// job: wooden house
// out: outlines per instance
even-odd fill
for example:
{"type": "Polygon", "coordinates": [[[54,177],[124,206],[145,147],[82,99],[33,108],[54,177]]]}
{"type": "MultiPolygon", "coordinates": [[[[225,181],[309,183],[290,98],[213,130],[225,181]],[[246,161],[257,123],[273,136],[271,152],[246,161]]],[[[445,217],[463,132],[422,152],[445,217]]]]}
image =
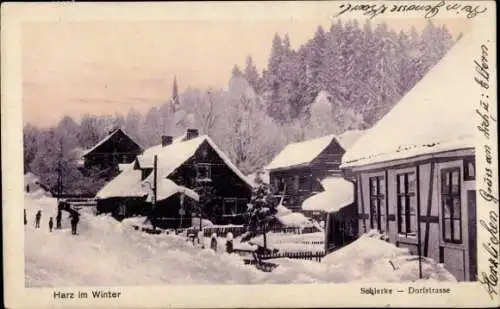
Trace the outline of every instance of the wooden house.
{"type": "Polygon", "coordinates": [[[102,172],[103,177],[109,179],[113,178],[119,171],[119,164],[127,164],[133,162],[138,155],[144,151],[137,142],[135,142],[123,129],[119,128],[114,130],[110,131],[108,135],[91,148],[87,150],[82,154],[83,162],[83,171],[87,170],[96,169],[102,172]]]}
{"type": "Polygon", "coordinates": [[[264,168],[269,172],[270,184],[272,193],[279,197],[284,196],[283,205],[294,211],[300,211],[302,202],[309,197],[324,190],[321,184],[321,180],[329,176],[341,176],[340,165],[342,156],[347,148],[362,134],[362,131],[348,131],[339,136],[330,135],[310,140],[289,144],[264,168]]]}
{"type": "Polygon", "coordinates": [[[414,254],[429,257],[443,264],[458,280],[477,281],[475,146],[475,129],[474,106],[478,101],[478,90],[473,78],[473,66],[463,60],[472,58],[470,49],[474,44],[466,44],[463,37],[450,51],[393,109],[353,145],[344,156],[342,167],[347,178],[356,183],[359,234],[374,228],[387,234],[390,241],[401,247],[406,247],[414,254]]]}
{"type": "Polygon", "coordinates": [[[101,199],[102,211],[118,213],[123,217],[137,214],[137,207],[129,204],[138,201],[140,213],[149,215],[156,226],[174,228],[190,226],[193,215],[198,216],[199,195],[196,191],[211,189],[210,203],[204,205],[203,218],[211,220],[214,224],[243,224],[245,220],[245,215],[252,192],[252,186],[248,179],[243,175],[209,137],[205,135],[199,136],[197,130],[189,129],[186,135],[175,139],[170,136],[162,136],[162,144],[149,148],[119,175],[96,195],[101,199]],[[109,199],[119,199],[121,203],[109,203],[109,199]],[[157,160],[155,173],[154,159],[156,155],[157,160]],[[154,188],[156,188],[156,201],[155,199],[154,188]],[[120,209],[117,205],[125,205],[120,209]],[[103,205],[110,205],[110,209],[103,205]]]}

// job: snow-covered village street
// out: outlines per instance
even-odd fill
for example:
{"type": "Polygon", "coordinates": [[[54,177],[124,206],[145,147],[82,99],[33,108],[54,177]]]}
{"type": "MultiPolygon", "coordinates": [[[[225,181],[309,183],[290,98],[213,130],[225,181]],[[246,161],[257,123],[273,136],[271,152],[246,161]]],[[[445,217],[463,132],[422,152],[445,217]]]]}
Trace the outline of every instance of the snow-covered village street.
{"type": "MultiPolygon", "coordinates": [[[[250,265],[245,265],[241,256],[214,251],[208,248],[202,249],[186,241],[186,237],[166,234],[154,235],[134,230],[129,224],[119,222],[107,215],[97,216],[90,212],[82,212],[79,228],[77,236],[72,236],[64,213],[62,229],[50,232],[47,226],[48,216],[55,217],[57,206],[56,199],[44,195],[40,190],[26,195],[25,199],[28,221],[25,238],[26,283],[27,287],[56,286],[82,286],[178,284],[214,284],[312,283],[369,282],[405,282],[418,280],[418,262],[415,256],[410,256],[406,249],[397,248],[393,245],[375,237],[363,236],[358,240],[342,249],[325,257],[322,262],[286,259],[272,260],[279,265],[273,272],[263,272],[250,265]],[[37,210],[42,210],[41,229],[35,229],[32,220],[37,210]]],[[[454,277],[434,262],[423,262],[423,270],[429,280],[454,281],[454,277]]],[[[237,240],[234,247],[238,247],[237,240]]]]}

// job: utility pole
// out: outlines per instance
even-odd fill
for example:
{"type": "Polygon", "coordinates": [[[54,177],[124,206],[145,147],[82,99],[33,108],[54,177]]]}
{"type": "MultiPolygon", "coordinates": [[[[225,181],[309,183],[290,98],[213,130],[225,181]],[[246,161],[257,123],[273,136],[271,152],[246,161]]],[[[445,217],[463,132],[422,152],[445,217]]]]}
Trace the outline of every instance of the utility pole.
{"type": "MultiPolygon", "coordinates": [[[[154,156],[153,169],[153,185],[152,189],[153,193],[152,204],[152,209],[153,211],[156,207],[157,197],[157,155],[154,156]]],[[[154,224],[153,223],[153,227],[154,231],[156,229],[156,225],[154,224]]]]}
{"type": "Polygon", "coordinates": [[[59,154],[58,167],[57,189],[57,201],[59,202],[60,199],[62,194],[63,189],[62,178],[62,160],[63,154],[62,156],[63,151],[62,140],[61,138],[59,141],[60,150],[59,154]]]}

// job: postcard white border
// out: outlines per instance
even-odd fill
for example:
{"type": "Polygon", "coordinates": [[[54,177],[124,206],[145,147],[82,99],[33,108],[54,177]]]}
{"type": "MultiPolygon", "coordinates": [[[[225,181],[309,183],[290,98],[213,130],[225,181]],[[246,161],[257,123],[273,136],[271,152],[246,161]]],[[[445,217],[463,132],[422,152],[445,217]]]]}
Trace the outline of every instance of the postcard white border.
{"type": "MultiPolygon", "coordinates": [[[[437,295],[416,295],[398,294],[373,296],[359,294],[360,287],[378,287],[407,288],[410,284],[338,284],[316,285],[257,285],[233,286],[223,285],[120,287],[106,287],[123,292],[119,300],[91,300],[55,301],[52,296],[54,288],[25,288],[22,214],[23,192],[22,172],[23,168],[22,139],[21,26],[22,22],[114,20],[119,21],[209,19],[246,19],[259,20],[268,19],[313,18],[317,16],[334,16],[340,2],[319,3],[311,2],[207,3],[54,3],[3,3],[1,12],[2,66],[2,90],[1,97],[2,133],[3,220],[5,303],[7,307],[41,308],[46,307],[80,307],[84,306],[113,308],[190,307],[301,307],[374,306],[479,307],[497,305],[499,300],[492,302],[480,283],[445,283],[425,284],[426,287],[451,287],[453,292],[449,296],[437,295]],[[306,5],[309,9],[303,10],[306,5]]],[[[494,2],[476,1],[489,9],[487,13],[465,21],[473,23],[478,49],[484,41],[490,40],[492,48],[496,48],[496,11],[494,2]]],[[[478,220],[486,216],[493,206],[478,199],[478,220]]],[[[489,96],[496,102],[496,72],[493,72],[489,96]]],[[[486,270],[485,256],[478,255],[479,272],[486,270]]],[[[58,290],[76,291],[80,290],[89,291],[91,287],[62,287],[58,290]]],[[[484,162],[478,159],[477,166],[479,184],[484,162]]],[[[478,229],[478,245],[489,236],[478,229]]],[[[495,155],[495,180],[498,185],[498,163],[495,155]]],[[[492,64],[496,61],[496,50],[492,50],[490,60],[492,64]]],[[[465,65],[473,65],[473,54],[470,59],[464,59],[465,65]]],[[[409,14],[405,17],[424,18],[419,14],[409,14]]],[[[493,142],[494,154],[498,154],[498,145],[493,142]]],[[[402,18],[403,16],[388,15],[383,18],[402,18]]],[[[443,13],[442,17],[451,18],[457,17],[443,13]]],[[[496,141],[497,134],[495,130],[491,139],[496,141]]],[[[410,286],[421,287],[425,285],[415,283],[410,286]]],[[[478,139],[478,145],[483,145],[484,141],[478,139]]],[[[482,153],[479,149],[477,155],[480,159],[482,153]]]]}

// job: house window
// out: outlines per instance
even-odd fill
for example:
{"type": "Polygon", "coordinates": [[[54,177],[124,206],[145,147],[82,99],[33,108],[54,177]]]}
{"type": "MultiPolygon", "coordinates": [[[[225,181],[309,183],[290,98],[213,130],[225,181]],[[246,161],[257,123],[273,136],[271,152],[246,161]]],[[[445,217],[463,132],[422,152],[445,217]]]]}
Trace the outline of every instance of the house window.
{"type": "Polygon", "coordinates": [[[241,199],[237,200],[236,198],[225,198],[223,201],[223,214],[226,216],[235,216],[243,213],[247,211],[247,200],[245,199],[241,199]]]}
{"type": "Polygon", "coordinates": [[[475,180],[475,160],[473,159],[466,159],[468,160],[464,160],[464,180],[466,181],[471,180],[475,180]]]}
{"type": "Polygon", "coordinates": [[[293,181],[293,185],[294,191],[298,191],[299,189],[299,177],[297,174],[295,177],[294,175],[293,181]]]}
{"type": "Polygon", "coordinates": [[[385,229],[386,218],[385,203],[385,180],[383,176],[379,176],[375,177],[369,177],[370,191],[370,220],[371,228],[377,229],[384,233],[385,229]]]}
{"type": "Polygon", "coordinates": [[[283,190],[284,192],[286,186],[284,178],[280,178],[278,186],[278,193],[283,193],[283,190]]]}
{"type": "Polygon", "coordinates": [[[196,166],[197,179],[210,179],[211,177],[211,168],[210,164],[206,163],[198,163],[196,166]]]}
{"type": "Polygon", "coordinates": [[[308,189],[308,178],[305,176],[301,176],[299,179],[299,189],[304,190],[308,189]]]}
{"type": "Polygon", "coordinates": [[[452,168],[450,169],[441,170],[441,193],[442,215],[442,233],[444,241],[454,243],[462,243],[462,232],[461,225],[462,221],[460,191],[460,168],[452,168]]]}
{"type": "Polygon", "coordinates": [[[398,227],[398,233],[406,237],[416,235],[417,225],[416,196],[416,182],[415,173],[410,173],[397,174],[397,205],[398,227]]]}

